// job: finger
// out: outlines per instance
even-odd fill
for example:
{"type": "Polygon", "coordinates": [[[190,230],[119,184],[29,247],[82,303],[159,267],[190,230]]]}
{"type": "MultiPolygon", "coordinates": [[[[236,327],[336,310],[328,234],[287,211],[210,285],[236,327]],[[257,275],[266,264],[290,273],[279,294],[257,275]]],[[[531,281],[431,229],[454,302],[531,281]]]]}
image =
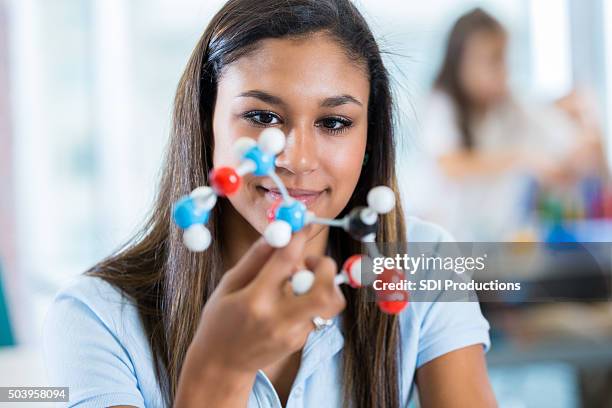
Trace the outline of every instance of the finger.
{"type": "Polygon", "coordinates": [[[283,316],[281,321],[277,323],[278,332],[283,334],[285,346],[289,351],[294,352],[303,348],[307,340],[308,336],[314,327],[312,321],[297,321],[294,316],[283,316]]]}
{"type": "Polygon", "coordinates": [[[302,260],[306,243],[308,238],[308,232],[309,228],[306,228],[293,235],[288,245],[275,251],[254,280],[253,284],[265,286],[269,288],[279,288],[287,281],[295,270],[298,263],[302,260]]]}
{"type": "Polygon", "coordinates": [[[308,257],[305,261],[307,268],[314,271],[315,275],[315,281],[311,290],[312,291],[322,290],[327,291],[331,294],[335,292],[340,293],[338,286],[334,283],[334,279],[337,273],[338,268],[336,262],[330,257],[324,256],[322,257],[308,257]]]}
{"type": "Polygon", "coordinates": [[[306,318],[311,318],[314,316],[320,316],[326,318],[330,318],[335,316],[341,312],[346,306],[346,301],[338,286],[334,281],[337,271],[337,264],[329,257],[321,257],[314,259],[309,257],[306,261],[306,264],[309,269],[314,271],[315,276],[315,280],[310,291],[303,295],[296,297],[295,301],[290,303],[296,308],[291,312],[306,318]]]}
{"type": "Polygon", "coordinates": [[[220,285],[228,292],[232,292],[242,288],[252,281],[257,274],[274,253],[275,249],[268,244],[261,236],[239,260],[236,265],[226,272],[220,285]]]}

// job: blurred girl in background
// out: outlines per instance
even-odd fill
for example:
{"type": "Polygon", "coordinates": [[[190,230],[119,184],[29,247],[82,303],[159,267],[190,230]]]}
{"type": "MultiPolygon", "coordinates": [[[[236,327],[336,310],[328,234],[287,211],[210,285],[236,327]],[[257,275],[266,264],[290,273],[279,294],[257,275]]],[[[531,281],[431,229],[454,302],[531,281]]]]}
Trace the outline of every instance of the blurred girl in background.
{"type": "Polygon", "coordinates": [[[534,179],[541,185],[550,186],[568,185],[587,175],[601,172],[604,165],[599,130],[593,117],[578,93],[574,92],[553,105],[538,106],[518,100],[509,90],[506,58],[509,35],[499,22],[480,8],[461,16],[452,28],[441,68],[437,76],[425,115],[421,140],[430,158],[429,165],[424,171],[433,174],[418,196],[425,198],[421,212],[427,217],[447,225],[459,240],[487,240],[496,241],[509,239],[524,215],[524,207],[521,201],[525,196],[526,181],[534,179]],[[442,196],[446,198],[442,203],[438,198],[442,196]]]}

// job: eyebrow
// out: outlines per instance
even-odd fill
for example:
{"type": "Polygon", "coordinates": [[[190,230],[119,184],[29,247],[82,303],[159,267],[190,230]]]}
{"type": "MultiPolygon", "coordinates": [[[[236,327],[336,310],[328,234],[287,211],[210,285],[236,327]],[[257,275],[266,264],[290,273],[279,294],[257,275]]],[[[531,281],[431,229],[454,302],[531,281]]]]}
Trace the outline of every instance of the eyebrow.
{"type": "Polygon", "coordinates": [[[278,105],[285,106],[286,104],[282,99],[276,96],[270,94],[264,91],[258,90],[248,90],[250,91],[243,92],[238,95],[238,97],[248,97],[255,98],[267,103],[274,105],[278,105]]]}
{"type": "Polygon", "coordinates": [[[335,107],[346,104],[351,103],[357,104],[358,106],[362,106],[361,102],[351,95],[346,94],[344,95],[326,98],[321,104],[322,107],[335,107]]]}
{"type": "MultiPolygon", "coordinates": [[[[258,99],[262,101],[273,105],[286,106],[286,103],[279,97],[260,90],[249,90],[239,94],[238,97],[249,97],[258,99]]],[[[362,107],[362,103],[356,98],[345,93],[344,95],[329,97],[323,100],[320,105],[322,107],[335,107],[349,103],[353,103],[362,107]]]]}

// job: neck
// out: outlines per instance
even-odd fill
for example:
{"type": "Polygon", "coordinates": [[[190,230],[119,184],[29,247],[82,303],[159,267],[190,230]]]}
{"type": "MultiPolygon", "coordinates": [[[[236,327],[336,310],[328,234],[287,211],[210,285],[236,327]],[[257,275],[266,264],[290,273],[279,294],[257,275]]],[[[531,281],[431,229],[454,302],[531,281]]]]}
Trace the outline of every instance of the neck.
{"type": "MultiPolygon", "coordinates": [[[[224,271],[233,267],[254,242],[260,237],[263,231],[258,231],[228,202],[223,202],[223,218],[221,228],[222,257],[223,259],[224,271]]],[[[314,225],[311,230],[299,268],[304,266],[304,259],[309,256],[320,256],[324,255],[326,251],[329,232],[329,226],[314,225]]]]}

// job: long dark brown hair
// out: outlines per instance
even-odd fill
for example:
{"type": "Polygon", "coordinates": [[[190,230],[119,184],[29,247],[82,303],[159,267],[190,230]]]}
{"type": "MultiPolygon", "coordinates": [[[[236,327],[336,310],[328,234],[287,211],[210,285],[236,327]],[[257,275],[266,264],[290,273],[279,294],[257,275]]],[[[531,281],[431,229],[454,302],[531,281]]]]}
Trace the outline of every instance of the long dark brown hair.
{"type": "MultiPolygon", "coordinates": [[[[213,18],[195,47],[179,83],[174,106],[173,125],[155,205],[141,232],[115,253],[86,272],[109,282],[131,298],[137,306],[154,356],[156,375],[167,403],[172,405],[186,351],[196,331],[202,309],[223,275],[220,241],[224,205],[216,205],[208,224],[213,238],[211,246],[203,253],[189,252],[182,243],[181,232],[171,221],[171,207],[176,200],[196,187],[208,184],[208,174],[212,167],[213,139],[212,120],[218,82],[222,69],[247,53],[255,51],[261,39],[302,36],[317,32],[325,32],[338,41],[356,62],[366,67],[370,83],[367,146],[369,158],[364,166],[356,188],[341,216],[356,205],[364,205],[369,188],[383,183],[396,190],[394,124],[392,96],[388,76],[377,44],[365,20],[349,0],[229,0],[213,18]]],[[[395,408],[399,406],[398,344],[399,329],[397,317],[382,314],[365,290],[343,289],[348,304],[341,320],[345,343],[343,354],[343,386],[346,406],[395,408]]],[[[382,219],[377,232],[378,242],[406,242],[402,208],[398,200],[396,208],[382,219]]],[[[359,243],[350,240],[342,230],[330,229],[327,251],[339,264],[349,256],[361,250],[359,243]]]]}
{"type": "Polygon", "coordinates": [[[471,127],[471,117],[473,113],[473,105],[462,86],[460,76],[460,69],[467,43],[475,32],[505,33],[505,30],[499,21],[480,8],[476,8],[460,17],[453,26],[448,37],[444,59],[439,73],[434,83],[434,87],[444,91],[451,97],[457,113],[457,124],[461,134],[463,147],[469,150],[474,147],[474,139],[471,127]]]}

